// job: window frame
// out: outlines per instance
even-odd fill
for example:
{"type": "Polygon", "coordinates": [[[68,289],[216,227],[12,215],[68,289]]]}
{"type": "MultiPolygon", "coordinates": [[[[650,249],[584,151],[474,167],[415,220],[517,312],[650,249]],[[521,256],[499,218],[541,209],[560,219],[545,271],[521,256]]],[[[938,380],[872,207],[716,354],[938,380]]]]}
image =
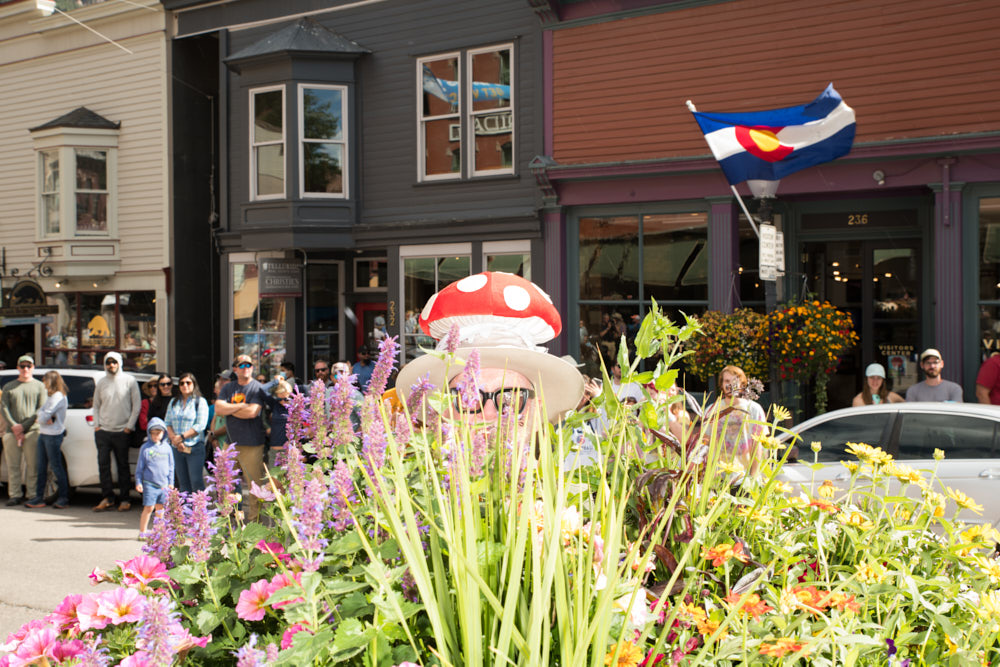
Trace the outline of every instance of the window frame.
{"type": "Polygon", "coordinates": [[[517,80],[516,75],[516,51],[514,40],[474,48],[454,50],[418,57],[415,62],[416,90],[417,182],[465,181],[500,176],[517,175],[517,153],[516,147],[517,129],[515,106],[517,80]],[[473,84],[473,58],[477,55],[507,50],[510,55],[510,98],[507,108],[511,117],[511,167],[499,169],[476,169],[475,150],[475,128],[474,117],[498,112],[496,109],[474,111],[472,98],[473,84]],[[423,68],[426,63],[455,57],[458,67],[456,82],[458,89],[458,108],[455,113],[430,116],[423,116],[423,68]],[[426,174],[426,154],[427,148],[425,126],[430,121],[458,118],[460,163],[458,172],[442,174],[426,174]]]}
{"type": "Polygon", "coordinates": [[[310,83],[298,83],[297,90],[298,139],[299,195],[300,199],[348,199],[350,190],[350,162],[349,133],[350,127],[349,108],[349,87],[345,85],[310,83]],[[341,129],[342,140],[329,140],[309,139],[305,137],[304,100],[304,92],[307,89],[337,90],[341,91],[341,116],[343,125],[341,129]],[[336,193],[306,192],[305,187],[305,143],[332,144],[338,144],[342,146],[342,161],[341,165],[342,181],[342,192],[336,193]]]}
{"type": "Polygon", "coordinates": [[[118,158],[117,135],[114,141],[67,141],[54,146],[47,141],[38,142],[35,148],[36,186],[36,237],[38,241],[56,240],[117,238],[118,229],[117,222],[118,158]],[[106,190],[78,190],[76,178],[77,152],[80,150],[100,151],[106,153],[106,190]],[[79,231],[77,225],[77,208],[76,197],[77,193],[102,193],[107,195],[105,231],[79,231]],[[55,192],[45,190],[44,157],[46,153],[56,155],[59,163],[58,187],[55,192]],[[59,205],[59,229],[53,232],[47,231],[44,198],[48,194],[56,194],[59,205]],[[69,179],[66,174],[73,174],[69,179]]]}
{"type": "Polygon", "coordinates": [[[287,123],[288,115],[287,111],[286,88],[284,84],[251,88],[248,92],[249,107],[248,112],[249,180],[249,192],[251,201],[270,201],[286,199],[288,190],[287,147],[287,123]],[[256,95],[280,90],[282,119],[281,140],[257,143],[254,136],[255,124],[255,103],[256,95]],[[282,148],[282,192],[277,194],[262,195],[258,193],[257,148],[263,146],[271,146],[279,144],[282,148]]]}
{"type": "Polygon", "coordinates": [[[303,351],[308,365],[301,377],[311,382],[312,374],[312,365],[316,359],[309,360],[310,349],[309,340],[310,335],[335,335],[337,340],[336,358],[331,354],[330,364],[344,358],[346,346],[345,341],[345,311],[346,305],[345,290],[345,262],[341,260],[324,260],[311,260],[308,265],[320,265],[336,267],[339,290],[337,299],[338,307],[337,328],[335,332],[310,329],[308,313],[310,307],[308,282],[309,278],[308,268],[304,269],[305,288],[303,292],[303,351]]]}

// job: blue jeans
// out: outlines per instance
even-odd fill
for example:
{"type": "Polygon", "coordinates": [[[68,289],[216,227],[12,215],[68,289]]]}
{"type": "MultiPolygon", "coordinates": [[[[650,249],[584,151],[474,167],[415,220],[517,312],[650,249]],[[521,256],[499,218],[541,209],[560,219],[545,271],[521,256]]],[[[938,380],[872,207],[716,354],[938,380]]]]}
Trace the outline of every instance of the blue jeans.
{"type": "Polygon", "coordinates": [[[175,474],[176,485],[179,491],[186,492],[197,492],[205,489],[204,470],[206,451],[204,441],[201,441],[191,447],[191,453],[183,453],[174,448],[175,474]]]}
{"type": "Polygon", "coordinates": [[[33,504],[40,504],[44,502],[45,488],[47,480],[47,467],[51,466],[56,479],[57,487],[57,498],[54,504],[61,505],[68,505],[68,495],[69,489],[67,472],[65,468],[61,454],[61,447],[65,433],[57,435],[39,434],[37,445],[37,477],[35,495],[29,502],[33,504]]]}

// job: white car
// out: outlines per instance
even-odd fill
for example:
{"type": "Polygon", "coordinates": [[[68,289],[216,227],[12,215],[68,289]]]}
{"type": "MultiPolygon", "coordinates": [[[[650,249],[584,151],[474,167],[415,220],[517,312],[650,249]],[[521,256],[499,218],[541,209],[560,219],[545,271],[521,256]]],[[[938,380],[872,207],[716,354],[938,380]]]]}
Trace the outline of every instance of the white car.
{"type": "MultiPolygon", "coordinates": [[[[66,434],[62,446],[62,452],[68,475],[70,487],[94,486],[100,483],[93,425],[92,402],[96,381],[106,374],[103,370],[80,368],[43,368],[35,367],[32,376],[40,381],[48,370],[57,370],[69,389],[67,415],[65,420],[66,434]]],[[[0,374],[0,388],[16,378],[18,374],[16,370],[2,370],[0,374]]],[[[153,375],[142,373],[130,373],[139,383],[140,387],[153,375]]],[[[0,480],[8,481],[5,456],[0,466],[0,480]]],[[[133,448],[130,452],[130,469],[134,471],[138,450],[133,448]]],[[[49,484],[54,493],[54,480],[50,479],[49,484]]],[[[116,466],[112,463],[112,470],[115,475],[116,466]]],[[[28,489],[29,497],[35,490],[28,489]]]]}
{"type": "MultiPolygon", "coordinates": [[[[823,446],[817,458],[828,465],[815,473],[817,483],[827,479],[842,484],[851,476],[840,461],[857,461],[844,449],[847,442],[862,443],[880,447],[900,462],[918,470],[932,470],[937,466],[937,476],[945,486],[964,492],[984,507],[982,516],[963,509],[960,518],[970,523],[990,522],[1000,527],[1000,407],[970,403],[926,403],[906,402],[840,409],[812,418],[791,429],[798,437],[799,463],[785,464],[781,477],[790,482],[809,483],[814,472],[806,465],[813,462],[812,442],[818,441],[823,446]],[[934,449],[941,449],[946,457],[938,463],[933,457],[934,449]]],[[[780,439],[788,444],[794,436],[785,433],[780,439]]],[[[909,495],[915,494],[917,489],[910,484],[909,495]]]]}

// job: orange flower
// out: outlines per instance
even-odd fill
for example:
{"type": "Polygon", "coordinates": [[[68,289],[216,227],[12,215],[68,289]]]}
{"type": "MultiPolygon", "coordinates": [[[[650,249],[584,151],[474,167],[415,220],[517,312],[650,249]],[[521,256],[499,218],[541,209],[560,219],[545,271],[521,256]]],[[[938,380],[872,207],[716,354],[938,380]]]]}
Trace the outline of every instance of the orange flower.
{"type": "Polygon", "coordinates": [[[750,593],[743,596],[736,594],[731,594],[723,598],[727,603],[739,605],[738,610],[741,615],[749,615],[753,617],[755,621],[760,619],[759,617],[773,609],[755,593],[750,593]]]}
{"type": "Polygon", "coordinates": [[[702,547],[702,557],[707,560],[711,560],[713,567],[718,567],[724,564],[733,558],[745,563],[749,561],[749,556],[743,549],[743,545],[740,543],[733,544],[729,543],[723,543],[711,548],[702,547]]]}
{"type": "Polygon", "coordinates": [[[830,593],[828,604],[836,607],[840,612],[859,613],[861,608],[860,603],[855,600],[855,596],[841,593],[830,593]]]}
{"type": "MultiPolygon", "coordinates": [[[[803,651],[805,645],[794,638],[784,637],[777,639],[772,643],[763,642],[759,650],[762,655],[766,655],[781,658],[788,654],[803,651]]],[[[808,655],[808,651],[804,651],[802,655],[808,655]]]]}
{"type": "Polygon", "coordinates": [[[821,498],[817,498],[810,501],[809,505],[817,507],[822,510],[832,513],[835,513],[839,511],[839,507],[833,503],[821,498]]]}

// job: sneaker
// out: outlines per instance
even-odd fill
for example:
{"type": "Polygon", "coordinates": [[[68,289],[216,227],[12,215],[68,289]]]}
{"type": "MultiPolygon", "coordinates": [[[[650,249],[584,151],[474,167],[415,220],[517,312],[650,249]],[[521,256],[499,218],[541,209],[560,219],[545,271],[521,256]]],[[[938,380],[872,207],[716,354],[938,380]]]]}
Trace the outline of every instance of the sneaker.
{"type": "Polygon", "coordinates": [[[131,506],[130,502],[126,501],[124,501],[117,508],[119,512],[126,512],[131,510],[131,506]]]}
{"type": "Polygon", "coordinates": [[[15,497],[10,499],[6,502],[6,506],[11,507],[19,505],[24,502],[24,497],[15,497]]]}
{"type": "Polygon", "coordinates": [[[64,510],[68,508],[68,505],[63,503],[58,503],[58,502],[52,505],[53,509],[60,510],[64,510]]]}
{"type": "Polygon", "coordinates": [[[28,502],[23,505],[27,508],[35,509],[47,507],[44,502],[28,502]]]}
{"type": "Polygon", "coordinates": [[[98,505],[93,508],[93,512],[101,512],[110,510],[113,506],[113,502],[106,498],[103,498],[98,505]]]}

